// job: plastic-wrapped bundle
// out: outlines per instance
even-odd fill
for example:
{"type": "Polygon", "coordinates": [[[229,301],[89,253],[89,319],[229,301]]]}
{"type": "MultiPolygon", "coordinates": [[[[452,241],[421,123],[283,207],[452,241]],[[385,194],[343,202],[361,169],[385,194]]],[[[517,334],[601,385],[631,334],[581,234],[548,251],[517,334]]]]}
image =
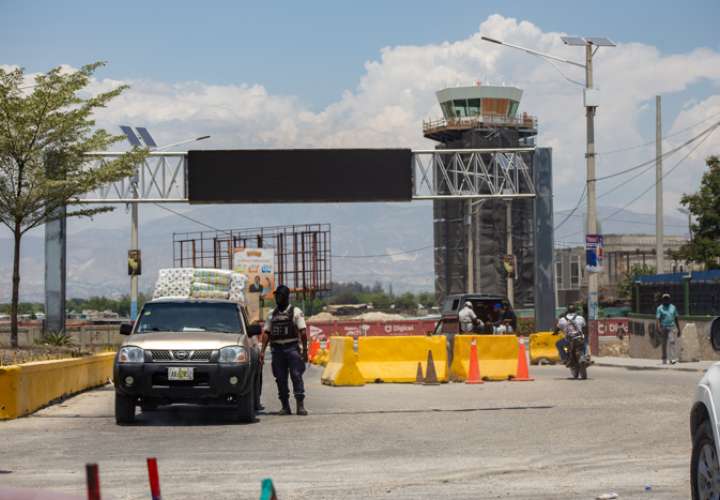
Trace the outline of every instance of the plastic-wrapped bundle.
{"type": "Polygon", "coordinates": [[[229,299],[229,292],[221,290],[197,290],[193,289],[190,296],[193,298],[206,299],[229,299]]]}
{"type": "Polygon", "coordinates": [[[209,269],[195,269],[193,274],[192,281],[202,283],[224,287],[225,289],[229,288],[232,277],[232,272],[227,270],[209,269]]]}
{"type": "Polygon", "coordinates": [[[229,298],[231,301],[243,304],[245,303],[245,296],[244,292],[246,287],[247,280],[247,276],[243,274],[234,272],[233,271],[230,285],[229,298]]]}
{"type": "Polygon", "coordinates": [[[193,269],[181,268],[173,268],[169,269],[160,269],[154,292],[153,298],[168,297],[188,297],[190,293],[193,273],[193,269]]]}
{"type": "Polygon", "coordinates": [[[226,286],[210,284],[201,282],[193,282],[191,286],[191,293],[202,291],[214,291],[228,293],[230,289],[226,286]]]}

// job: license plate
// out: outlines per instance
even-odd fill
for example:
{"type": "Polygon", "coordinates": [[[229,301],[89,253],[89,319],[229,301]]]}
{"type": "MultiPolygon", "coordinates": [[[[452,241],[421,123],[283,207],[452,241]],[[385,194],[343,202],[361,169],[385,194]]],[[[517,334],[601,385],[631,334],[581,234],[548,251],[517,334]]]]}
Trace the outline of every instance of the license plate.
{"type": "Polygon", "coordinates": [[[168,367],[168,380],[175,381],[186,381],[193,380],[193,367],[168,367]]]}

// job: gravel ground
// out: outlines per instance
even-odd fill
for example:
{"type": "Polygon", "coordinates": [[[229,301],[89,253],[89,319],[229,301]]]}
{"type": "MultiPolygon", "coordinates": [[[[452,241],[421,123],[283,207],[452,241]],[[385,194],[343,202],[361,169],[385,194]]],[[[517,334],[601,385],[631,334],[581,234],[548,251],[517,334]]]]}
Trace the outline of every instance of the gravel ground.
{"type": "Polygon", "coordinates": [[[357,388],[335,388],[319,385],[319,369],[312,366],[307,374],[309,417],[280,417],[269,413],[279,408],[267,371],[264,400],[268,410],[255,425],[234,424],[225,413],[197,408],[178,408],[143,414],[135,427],[118,427],[113,423],[112,386],[90,391],[25,418],[0,423],[0,470],[0,486],[41,487],[83,496],[85,462],[99,462],[104,498],[129,499],[149,497],[144,458],[157,455],[164,498],[258,498],[261,478],[273,477],[280,499],[441,498],[593,499],[602,493],[617,492],[620,499],[689,499],[689,466],[690,446],[688,415],[699,373],[630,370],[592,367],[589,381],[568,381],[565,367],[549,366],[534,368],[535,383],[446,384],[438,386],[375,384],[357,388]]]}

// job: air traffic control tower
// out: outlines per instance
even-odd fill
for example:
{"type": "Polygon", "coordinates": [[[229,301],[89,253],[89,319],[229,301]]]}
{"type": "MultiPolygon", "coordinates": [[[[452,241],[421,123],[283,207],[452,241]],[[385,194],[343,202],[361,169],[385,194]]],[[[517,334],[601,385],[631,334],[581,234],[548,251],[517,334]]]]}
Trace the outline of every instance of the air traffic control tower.
{"type": "MultiPolygon", "coordinates": [[[[508,274],[503,263],[508,248],[507,221],[511,221],[512,251],[516,261],[515,278],[512,285],[512,301],[516,309],[534,304],[534,212],[532,199],[515,199],[510,202],[498,199],[481,200],[434,200],[434,260],[436,297],[442,302],[448,294],[472,292],[508,295],[508,274]]],[[[538,123],[534,117],[518,112],[523,90],[514,87],[478,85],[474,86],[447,88],[436,93],[443,116],[441,120],[423,122],[424,136],[440,143],[436,149],[463,149],[506,148],[534,146],[538,123]]]]}

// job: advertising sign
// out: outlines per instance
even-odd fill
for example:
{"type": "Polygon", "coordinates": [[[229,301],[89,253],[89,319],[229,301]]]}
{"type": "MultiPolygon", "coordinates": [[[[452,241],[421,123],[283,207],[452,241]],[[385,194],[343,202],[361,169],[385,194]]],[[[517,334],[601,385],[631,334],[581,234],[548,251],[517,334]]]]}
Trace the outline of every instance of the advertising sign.
{"type": "Polygon", "coordinates": [[[588,272],[597,273],[602,272],[604,255],[603,244],[603,235],[586,235],[586,269],[588,272]]]}
{"type": "Polygon", "coordinates": [[[503,266],[508,278],[514,279],[516,277],[515,273],[516,267],[516,260],[514,255],[503,255],[503,266]]]}
{"type": "Polygon", "coordinates": [[[256,293],[265,299],[272,299],[275,287],[274,264],[274,249],[258,248],[244,248],[240,247],[233,250],[233,271],[245,274],[248,278],[248,287],[247,292],[250,294],[256,293]]]}
{"type": "Polygon", "coordinates": [[[140,276],[142,271],[141,260],[141,250],[128,250],[128,276],[140,276]]]}

